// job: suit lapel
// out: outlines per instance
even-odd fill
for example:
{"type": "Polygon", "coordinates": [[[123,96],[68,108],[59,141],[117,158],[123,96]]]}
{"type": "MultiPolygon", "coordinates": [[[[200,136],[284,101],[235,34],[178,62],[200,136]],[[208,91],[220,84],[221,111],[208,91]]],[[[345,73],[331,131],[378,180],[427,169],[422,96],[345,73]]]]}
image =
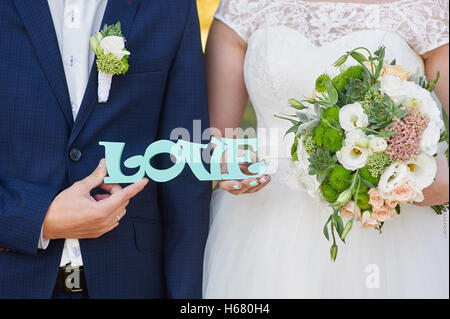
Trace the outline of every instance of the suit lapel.
{"type": "MultiPolygon", "coordinates": [[[[109,0],[105,12],[101,25],[101,29],[106,24],[111,25],[119,21],[121,22],[122,32],[126,40],[129,33],[139,5],[139,0],[109,0]]],[[[74,142],[84,126],[92,111],[96,106],[101,107],[108,107],[108,103],[100,105],[98,103],[97,89],[98,85],[98,73],[96,64],[94,61],[90,74],[89,80],[81,106],[74,125],[70,139],[70,144],[74,142]]]]}
{"type": "Polygon", "coordinates": [[[51,87],[58,101],[58,103],[70,127],[73,127],[73,117],[71,108],[70,99],[61,56],[51,14],[48,5],[47,1],[39,0],[14,0],[16,7],[21,17],[34,47],[41,66],[51,87]]]}

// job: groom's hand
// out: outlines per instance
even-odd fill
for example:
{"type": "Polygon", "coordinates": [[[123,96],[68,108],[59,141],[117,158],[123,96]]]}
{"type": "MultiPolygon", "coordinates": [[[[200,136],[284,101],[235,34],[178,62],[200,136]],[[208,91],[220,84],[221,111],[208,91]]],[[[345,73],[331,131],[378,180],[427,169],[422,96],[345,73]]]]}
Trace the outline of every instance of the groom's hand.
{"type": "Polygon", "coordinates": [[[104,184],[103,181],[107,173],[105,162],[103,158],[94,172],[84,179],[74,184],[69,188],[60,193],[53,201],[50,206],[45,217],[43,227],[43,237],[46,239],[56,239],[69,238],[74,239],[93,238],[97,238],[110,231],[119,225],[118,221],[125,215],[127,207],[131,198],[138,194],[148,184],[148,179],[144,179],[123,189],[119,184],[104,184]],[[95,195],[95,198],[91,196],[91,191],[98,186],[110,194],[95,195]]]}

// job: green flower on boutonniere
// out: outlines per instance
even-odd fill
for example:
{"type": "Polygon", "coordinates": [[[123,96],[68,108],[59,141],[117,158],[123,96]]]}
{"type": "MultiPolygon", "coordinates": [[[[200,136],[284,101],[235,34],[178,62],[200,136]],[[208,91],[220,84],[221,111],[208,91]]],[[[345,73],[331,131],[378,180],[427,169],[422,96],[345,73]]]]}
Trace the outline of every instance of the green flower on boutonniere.
{"type": "Polygon", "coordinates": [[[90,40],[91,47],[97,58],[96,62],[99,74],[98,79],[98,99],[99,103],[106,103],[108,99],[113,75],[124,74],[128,71],[129,67],[128,60],[130,53],[125,47],[125,39],[122,34],[120,21],[111,26],[105,25],[101,32],[97,32],[96,36],[91,37],[90,40]]]}

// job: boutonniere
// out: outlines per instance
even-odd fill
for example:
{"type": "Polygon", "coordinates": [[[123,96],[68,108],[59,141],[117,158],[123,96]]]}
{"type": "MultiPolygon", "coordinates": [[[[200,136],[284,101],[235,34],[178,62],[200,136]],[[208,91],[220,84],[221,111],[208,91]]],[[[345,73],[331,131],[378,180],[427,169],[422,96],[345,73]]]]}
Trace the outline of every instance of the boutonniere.
{"type": "Polygon", "coordinates": [[[107,103],[113,75],[124,74],[127,72],[129,67],[128,60],[130,52],[125,49],[125,39],[122,34],[120,21],[111,26],[105,25],[103,29],[94,36],[90,38],[91,47],[97,58],[96,62],[98,71],[98,103],[107,103]]]}

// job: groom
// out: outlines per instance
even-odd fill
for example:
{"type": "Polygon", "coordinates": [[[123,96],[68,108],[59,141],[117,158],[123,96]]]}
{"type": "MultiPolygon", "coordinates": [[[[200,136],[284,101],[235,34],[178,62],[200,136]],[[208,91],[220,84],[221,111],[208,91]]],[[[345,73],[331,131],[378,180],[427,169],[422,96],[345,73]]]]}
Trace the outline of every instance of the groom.
{"type": "MultiPolygon", "coordinates": [[[[210,183],[199,183],[190,171],[186,170],[174,180],[164,183],[143,180],[127,187],[102,184],[107,172],[103,161],[104,151],[98,141],[126,142],[123,159],[142,153],[155,140],[168,139],[172,129],[182,127],[192,131],[193,119],[200,120],[208,128],[207,101],[198,21],[195,0],[1,0],[0,5],[0,285],[0,298],[201,298],[203,252],[208,226],[210,183]],[[129,73],[114,76],[108,102],[102,105],[97,102],[97,69],[94,55],[89,46],[89,38],[104,25],[112,25],[121,22],[127,49],[131,52],[129,73]]],[[[153,167],[164,169],[173,165],[170,158],[154,158],[153,167]]],[[[135,172],[123,169],[125,175],[135,172]]]]}

